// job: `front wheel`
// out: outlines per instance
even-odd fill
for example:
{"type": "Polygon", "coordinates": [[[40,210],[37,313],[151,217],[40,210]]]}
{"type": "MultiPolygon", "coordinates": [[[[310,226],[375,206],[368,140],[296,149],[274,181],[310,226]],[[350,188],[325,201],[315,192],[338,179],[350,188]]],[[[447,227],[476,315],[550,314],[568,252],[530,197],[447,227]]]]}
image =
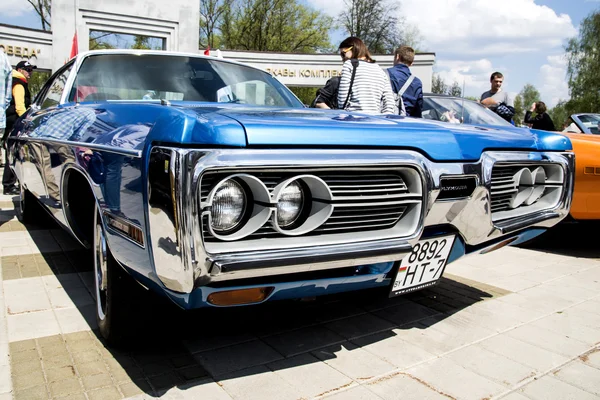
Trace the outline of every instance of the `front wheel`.
{"type": "Polygon", "coordinates": [[[106,234],[98,210],[95,215],[94,246],[94,273],[96,304],[96,317],[99,331],[109,344],[115,346],[121,345],[129,338],[131,331],[131,320],[135,311],[132,303],[133,297],[131,290],[135,289],[132,279],[123,269],[113,257],[106,239],[106,234]]]}

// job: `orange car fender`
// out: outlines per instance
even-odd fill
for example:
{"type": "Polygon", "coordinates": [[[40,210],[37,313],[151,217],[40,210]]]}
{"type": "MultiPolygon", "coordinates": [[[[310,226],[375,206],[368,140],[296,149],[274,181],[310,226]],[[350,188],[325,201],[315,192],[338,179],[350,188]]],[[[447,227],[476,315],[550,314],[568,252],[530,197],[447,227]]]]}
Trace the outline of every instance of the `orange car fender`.
{"type": "Polygon", "coordinates": [[[570,138],[575,155],[575,185],[570,214],[575,219],[585,220],[594,219],[600,220],[600,136],[589,134],[564,134],[570,138]]]}

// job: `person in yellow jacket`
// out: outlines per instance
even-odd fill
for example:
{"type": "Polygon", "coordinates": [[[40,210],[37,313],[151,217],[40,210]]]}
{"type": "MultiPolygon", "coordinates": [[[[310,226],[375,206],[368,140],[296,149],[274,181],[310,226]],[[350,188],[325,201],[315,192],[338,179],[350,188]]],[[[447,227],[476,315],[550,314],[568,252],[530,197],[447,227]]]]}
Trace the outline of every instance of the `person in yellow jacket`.
{"type": "MultiPolygon", "coordinates": [[[[3,140],[9,135],[16,120],[24,114],[31,104],[31,95],[28,86],[28,80],[31,76],[32,72],[36,67],[27,61],[20,61],[16,66],[12,73],[12,97],[10,105],[6,111],[6,128],[3,140]]],[[[16,185],[16,177],[9,165],[8,158],[6,156],[3,179],[4,194],[15,195],[20,193],[16,185]]]]}

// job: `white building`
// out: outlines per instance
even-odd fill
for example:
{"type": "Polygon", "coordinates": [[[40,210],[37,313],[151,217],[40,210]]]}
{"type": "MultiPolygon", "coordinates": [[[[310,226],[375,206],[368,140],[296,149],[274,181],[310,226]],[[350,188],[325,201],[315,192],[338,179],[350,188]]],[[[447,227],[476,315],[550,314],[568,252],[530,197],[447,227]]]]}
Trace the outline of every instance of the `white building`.
{"type": "MultiPolygon", "coordinates": [[[[0,46],[4,48],[13,66],[22,60],[28,60],[42,70],[53,71],[63,65],[69,58],[75,34],[77,34],[77,51],[88,51],[90,34],[107,33],[145,36],[159,42],[163,50],[199,53],[199,2],[186,0],[131,0],[126,2],[121,0],[52,0],[51,20],[52,32],[0,24],[0,46]]],[[[283,83],[289,86],[305,86],[316,87],[323,86],[326,80],[341,73],[341,60],[338,54],[302,54],[235,51],[221,51],[222,56],[252,65],[269,71],[283,83]]],[[[415,75],[422,80],[424,92],[431,92],[432,70],[435,59],[435,53],[418,53],[411,69],[415,75]]],[[[380,66],[389,67],[393,62],[393,55],[373,55],[380,66]]]]}

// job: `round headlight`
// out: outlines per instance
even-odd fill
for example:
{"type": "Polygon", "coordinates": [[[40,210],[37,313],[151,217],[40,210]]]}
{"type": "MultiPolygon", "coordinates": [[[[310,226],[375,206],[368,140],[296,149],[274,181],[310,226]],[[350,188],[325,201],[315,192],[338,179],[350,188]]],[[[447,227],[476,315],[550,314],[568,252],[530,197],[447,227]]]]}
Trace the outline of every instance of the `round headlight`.
{"type": "Polygon", "coordinates": [[[241,185],[233,180],[227,180],[218,187],[213,197],[211,213],[211,224],[213,229],[217,231],[227,231],[234,228],[242,220],[246,207],[246,196],[241,185]]]}
{"type": "Polygon", "coordinates": [[[298,183],[292,182],[282,190],[277,203],[277,222],[280,227],[288,226],[295,222],[301,213],[304,199],[304,196],[302,188],[298,183]]]}

